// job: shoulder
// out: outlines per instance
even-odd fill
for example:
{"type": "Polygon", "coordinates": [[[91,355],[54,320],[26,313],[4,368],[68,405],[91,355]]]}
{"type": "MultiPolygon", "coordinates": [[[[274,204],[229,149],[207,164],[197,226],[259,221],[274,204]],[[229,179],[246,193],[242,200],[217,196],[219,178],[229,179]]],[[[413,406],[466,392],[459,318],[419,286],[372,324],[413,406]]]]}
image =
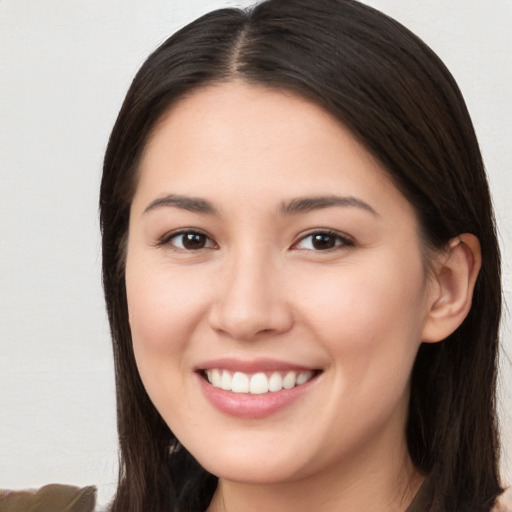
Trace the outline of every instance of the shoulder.
{"type": "Polygon", "coordinates": [[[0,510],[8,510],[12,512],[25,512],[28,510],[45,510],[73,512],[94,512],[96,500],[96,487],[90,486],[81,488],[73,486],[57,484],[50,484],[36,490],[23,490],[19,491],[5,490],[0,490],[0,510]]]}
{"type": "Polygon", "coordinates": [[[506,488],[502,494],[498,497],[496,502],[494,506],[490,512],[512,512],[512,485],[511,487],[506,488]]]}

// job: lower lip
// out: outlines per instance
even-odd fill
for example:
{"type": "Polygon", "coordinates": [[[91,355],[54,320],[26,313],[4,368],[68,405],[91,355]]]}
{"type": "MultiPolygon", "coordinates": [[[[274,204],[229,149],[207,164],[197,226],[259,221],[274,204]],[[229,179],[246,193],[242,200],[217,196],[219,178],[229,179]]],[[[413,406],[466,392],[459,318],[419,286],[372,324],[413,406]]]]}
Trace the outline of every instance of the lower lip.
{"type": "Polygon", "coordinates": [[[200,375],[197,374],[203,392],[206,397],[213,406],[223,413],[241,418],[250,419],[257,419],[272,415],[292,404],[306,393],[317,378],[316,376],[306,383],[287,390],[285,389],[275,392],[268,392],[264,394],[257,395],[253,395],[245,393],[235,393],[214,387],[200,375]]]}

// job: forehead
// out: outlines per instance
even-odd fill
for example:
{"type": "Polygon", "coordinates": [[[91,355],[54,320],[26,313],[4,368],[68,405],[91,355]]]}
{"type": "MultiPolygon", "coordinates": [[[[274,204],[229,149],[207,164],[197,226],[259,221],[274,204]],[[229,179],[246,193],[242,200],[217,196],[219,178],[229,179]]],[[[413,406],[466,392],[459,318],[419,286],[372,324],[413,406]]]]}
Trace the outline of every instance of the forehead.
{"type": "Polygon", "coordinates": [[[248,201],[248,194],[281,200],[283,196],[324,195],[335,192],[345,195],[367,196],[378,202],[382,199],[406,202],[402,195],[389,179],[388,173],[342,123],[320,106],[292,92],[241,83],[224,83],[199,89],[175,103],[156,125],[141,161],[138,194],[153,195],[172,193],[215,196],[219,199],[226,195],[248,201]]]}
{"type": "Polygon", "coordinates": [[[258,160],[281,148],[292,147],[296,155],[309,150],[312,146],[325,147],[330,143],[338,144],[343,137],[344,152],[356,154],[378,168],[376,160],[339,120],[321,106],[291,91],[237,82],[227,82],[202,87],[193,91],[173,104],[156,124],[149,138],[142,160],[143,167],[151,153],[162,151],[162,145],[185,148],[197,147],[195,153],[200,157],[200,150],[208,149],[210,153],[222,152],[224,157],[238,150],[266,150],[258,160]]]}

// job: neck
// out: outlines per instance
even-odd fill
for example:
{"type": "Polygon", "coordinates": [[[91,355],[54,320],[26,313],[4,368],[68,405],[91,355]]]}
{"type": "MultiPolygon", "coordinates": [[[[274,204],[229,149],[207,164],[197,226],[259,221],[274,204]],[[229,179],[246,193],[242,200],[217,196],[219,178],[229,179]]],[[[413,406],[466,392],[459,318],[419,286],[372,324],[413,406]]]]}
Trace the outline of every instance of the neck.
{"type": "Polygon", "coordinates": [[[322,473],[280,483],[260,484],[234,482],[221,479],[208,512],[252,512],[264,510],[270,512],[279,512],[285,510],[293,510],[297,512],[308,512],[312,510],[324,512],[339,512],[339,510],[349,510],[353,512],[366,512],[377,507],[380,512],[390,512],[405,511],[422,484],[423,477],[412,465],[404,440],[399,447],[395,444],[391,450],[389,446],[373,446],[363,455],[360,451],[350,463],[344,463],[342,467],[327,467],[322,473]]]}

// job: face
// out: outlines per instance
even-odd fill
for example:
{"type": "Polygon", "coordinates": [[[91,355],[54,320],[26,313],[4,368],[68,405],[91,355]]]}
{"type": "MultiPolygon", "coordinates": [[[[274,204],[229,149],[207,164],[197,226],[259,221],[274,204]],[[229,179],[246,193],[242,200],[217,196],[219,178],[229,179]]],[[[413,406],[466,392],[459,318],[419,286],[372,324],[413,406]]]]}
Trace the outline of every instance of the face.
{"type": "Polygon", "coordinates": [[[131,209],[126,271],[129,317],[136,360],[147,393],[175,435],[207,470],[227,480],[256,483],[288,481],[355,466],[370,452],[390,461],[388,452],[403,448],[410,373],[426,321],[429,301],[428,283],[414,211],[383,170],[351,133],[323,109],[291,93],[236,83],[204,88],[175,104],[155,129],[140,165],[140,178],[131,209]]]}

